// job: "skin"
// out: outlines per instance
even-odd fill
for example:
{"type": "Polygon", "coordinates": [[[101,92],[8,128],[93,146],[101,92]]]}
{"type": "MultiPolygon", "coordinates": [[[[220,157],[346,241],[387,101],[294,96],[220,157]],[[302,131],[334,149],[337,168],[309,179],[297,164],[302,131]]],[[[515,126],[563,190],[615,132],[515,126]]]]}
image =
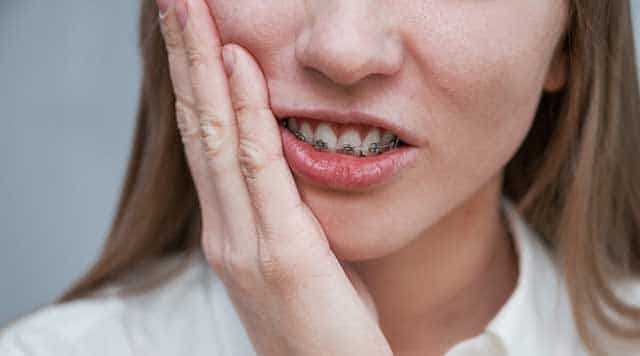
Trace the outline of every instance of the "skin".
{"type": "Polygon", "coordinates": [[[517,258],[499,209],[503,169],[530,129],[541,92],[562,89],[566,79],[566,58],[556,49],[566,25],[567,4],[564,0],[480,1],[418,0],[336,1],[289,0],[275,1],[178,0],[177,9],[167,0],[158,3],[167,12],[161,22],[169,53],[179,123],[203,212],[203,247],[212,268],[218,272],[228,288],[259,355],[312,355],[319,354],[418,355],[441,355],[458,342],[479,334],[512,293],[518,276],[517,258]],[[343,109],[360,109],[395,118],[421,136],[420,161],[388,184],[362,192],[333,191],[314,185],[291,173],[282,155],[278,129],[270,106],[343,109]],[[230,44],[236,62],[232,76],[224,77],[220,45],[230,44]],[[274,335],[275,322],[281,331],[274,335]]]}

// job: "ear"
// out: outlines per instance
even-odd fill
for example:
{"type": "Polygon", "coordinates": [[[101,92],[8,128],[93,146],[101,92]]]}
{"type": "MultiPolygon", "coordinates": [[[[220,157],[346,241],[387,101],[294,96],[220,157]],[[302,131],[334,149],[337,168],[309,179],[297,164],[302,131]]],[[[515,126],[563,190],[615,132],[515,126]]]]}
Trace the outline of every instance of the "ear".
{"type": "Polygon", "coordinates": [[[568,75],[568,57],[566,48],[561,43],[558,47],[550,64],[544,84],[544,90],[548,92],[556,92],[561,90],[565,87],[568,75]]]}

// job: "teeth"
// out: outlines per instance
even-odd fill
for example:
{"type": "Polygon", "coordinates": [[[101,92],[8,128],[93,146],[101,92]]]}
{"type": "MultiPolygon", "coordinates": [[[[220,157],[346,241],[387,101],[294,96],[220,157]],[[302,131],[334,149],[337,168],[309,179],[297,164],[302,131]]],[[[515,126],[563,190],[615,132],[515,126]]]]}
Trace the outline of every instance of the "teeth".
{"type": "Polygon", "coordinates": [[[318,148],[332,152],[335,152],[337,143],[337,138],[333,130],[329,125],[322,123],[317,125],[313,142],[318,148]]]}
{"type": "Polygon", "coordinates": [[[294,132],[298,130],[299,127],[298,124],[297,120],[294,118],[288,118],[287,121],[287,127],[294,132]]]}
{"type": "Polygon", "coordinates": [[[396,136],[391,132],[387,130],[386,130],[382,133],[382,137],[381,140],[383,145],[387,145],[393,142],[396,138],[396,136]]]}
{"type": "Polygon", "coordinates": [[[359,155],[360,153],[361,140],[359,132],[353,129],[346,129],[342,134],[338,140],[337,149],[335,150],[356,155],[359,155]]]}
{"type": "Polygon", "coordinates": [[[299,131],[302,135],[304,137],[304,141],[308,143],[313,143],[314,134],[312,129],[308,122],[304,121],[303,121],[299,131]]]}
{"type": "Polygon", "coordinates": [[[376,147],[380,146],[380,131],[378,128],[374,128],[368,131],[366,138],[362,141],[361,152],[366,156],[370,156],[378,154],[378,149],[376,147]]]}
{"type": "Polygon", "coordinates": [[[318,122],[315,129],[315,133],[310,123],[303,119],[289,117],[286,121],[286,127],[295,134],[298,139],[312,145],[316,150],[323,151],[343,153],[361,157],[378,155],[396,147],[398,143],[398,137],[388,130],[384,130],[382,133],[380,128],[373,127],[368,130],[364,140],[361,140],[360,134],[358,129],[350,128],[342,128],[342,133],[338,139],[333,128],[329,123],[318,122]]]}

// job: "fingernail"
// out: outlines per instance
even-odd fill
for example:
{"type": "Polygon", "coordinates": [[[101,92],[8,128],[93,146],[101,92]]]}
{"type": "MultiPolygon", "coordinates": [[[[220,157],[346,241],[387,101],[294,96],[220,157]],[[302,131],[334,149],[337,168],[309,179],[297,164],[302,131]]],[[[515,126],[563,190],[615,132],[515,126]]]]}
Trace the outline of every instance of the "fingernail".
{"type": "Polygon", "coordinates": [[[232,75],[235,63],[235,57],[231,48],[228,47],[228,45],[224,45],[222,51],[224,66],[227,76],[229,77],[232,75]]]}
{"type": "Polygon", "coordinates": [[[184,3],[188,0],[175,0],[175,9],[178,22],[182,30],[183,29],[184,29],[186,25],[188,16],[188,12],[186,3],[184,3]]]}
{"type": "Polygon", "coordinates": [[[164,17],[171,6],[173,2],[173,0],[157,0],[157,4],[159,11],[159,15],[162,19],[164,17]]]}

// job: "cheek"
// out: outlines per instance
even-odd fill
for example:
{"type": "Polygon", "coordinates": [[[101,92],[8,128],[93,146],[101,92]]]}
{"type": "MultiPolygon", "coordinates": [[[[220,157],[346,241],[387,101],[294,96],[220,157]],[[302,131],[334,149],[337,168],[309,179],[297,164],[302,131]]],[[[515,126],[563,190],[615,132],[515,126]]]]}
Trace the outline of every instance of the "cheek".
{"type": "Polygon", "coordinates": [[[265,54],[278,48],[293,43],[295,34],[292,30],[300,4],[297,0],[262,1],[244,0],[206,0],[218,27],[223,44],[230,43],[236,43],[248,49],[259,58],[266,58],[265,54]]]}
{"type": "Polygon", "coordinates": [[[485,3],[476,7],[483,12],[470,17],[458,9],[449,9],[442,23],[438,23],[421,39],[422,47],[417,48],[428,92],[426,104],[433,116],[430,121],[431,143],[432,154],[441,170],[475,179],[486,179],[504,165],[515,152],[526,135],[534,117],[551,56],[562,27],[559,15],[549,15],[555,12],[561,14],[562,9],[553,4],[538,1],[538,7],[525,0],[516,5],[507,5],[498,1],[502,6],[493,8],[485,3]],[[531,12],[529,20],[512,16],[519,12],[531,12]]]}

